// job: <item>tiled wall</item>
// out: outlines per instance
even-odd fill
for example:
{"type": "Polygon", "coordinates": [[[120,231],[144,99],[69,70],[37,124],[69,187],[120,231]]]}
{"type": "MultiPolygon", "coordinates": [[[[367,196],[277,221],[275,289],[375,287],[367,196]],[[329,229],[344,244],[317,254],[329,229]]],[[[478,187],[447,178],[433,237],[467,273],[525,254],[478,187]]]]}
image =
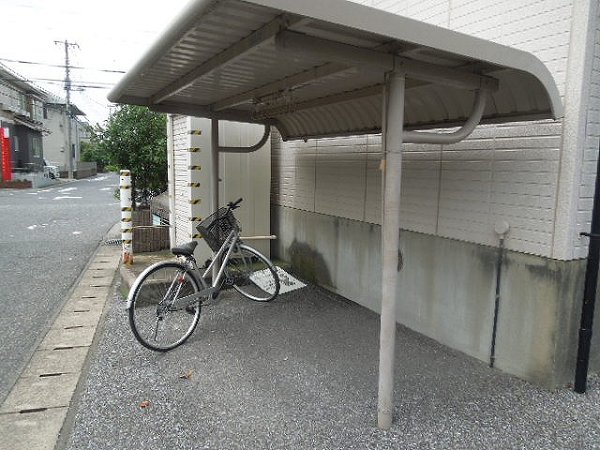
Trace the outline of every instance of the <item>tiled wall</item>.
{"type": "MultiPolygon", "coordinates": [[[[591,214],[595,184],[599,146],[600,126],[600,19],[596,28],[592,72],[589,87],[589,102],[587,110],[586,130],[579,196],[577,207],[576,230],[589,230],[591,223],[591,214]]],[[[577,235],[572,238],[576,257],[587,257],[587,239],[581,239],[577,235]]]]}
{"type": "MultiPolygon", "coordinates": [[[[562,155],[563,123],[550,121],[478,127],[468,140],[452,145],[405,145],[402,179],[401,224],[404,229],[489,245],[497,245],[498,239],[493,230],[497,220],[506,220],[512,226],[506,244],[509,249],[558,259],[568,259],[587,256],[587,243],[578,238],[578,232],[589,227],[600,123],[600,44],[597,44],[587,122],[585,155],[582,149],[566,149],[562,155]],[[571,217],[557,218],[558,193],[566,184],[580,184],[580,175],[576,170],[573,175],[561,174],[561,160],[565,155],[576,160],[584,159],[581,167],[581,189],[577,210],[573,209],[568,215],[577,215],[577,225],[572,225],[565,242],[570,242],[568,250],[557,250],[555,227],[571,221],[571,217]]],[[[273,204],[379,224],[381,212],[380,136],[367,136],[282,143],[277,137],[273,141],[273,204]]],[[[426,1],[364,0],[358,2],[531,52],[544,62],[553,75],[564,102],[569,53],[572,5],[568,0],[521,1],[463,0],[426,1]]]]}
{"type": "Polygon", "coordinates": [[[173,116],[173,138],[175,174],[175,188],[174,192],[175,198],[176,222],[175,227],[176,244],[179,245],[184,243],[190,241],[192,232],[192,223],[190,222],[191,212],[191,207],[187,193],[189,189],[188,184],[190,181],[190,172],[188,168],[189,162],[188,153],[184,150],[190,147],[189,120],[188,116],[173,116]]]}

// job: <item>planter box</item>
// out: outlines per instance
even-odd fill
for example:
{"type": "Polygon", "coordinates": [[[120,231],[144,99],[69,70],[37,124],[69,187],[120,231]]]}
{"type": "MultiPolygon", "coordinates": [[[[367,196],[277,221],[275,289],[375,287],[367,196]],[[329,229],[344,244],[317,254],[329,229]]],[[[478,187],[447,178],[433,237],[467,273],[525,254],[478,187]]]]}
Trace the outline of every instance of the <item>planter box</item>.
{"type": "Polygon", "coordinates": [[[154,252],[162,250],[169,249],[170,245],[169,236],[169,226],[134,226],[133,231],[133,253],[154,252]]]}

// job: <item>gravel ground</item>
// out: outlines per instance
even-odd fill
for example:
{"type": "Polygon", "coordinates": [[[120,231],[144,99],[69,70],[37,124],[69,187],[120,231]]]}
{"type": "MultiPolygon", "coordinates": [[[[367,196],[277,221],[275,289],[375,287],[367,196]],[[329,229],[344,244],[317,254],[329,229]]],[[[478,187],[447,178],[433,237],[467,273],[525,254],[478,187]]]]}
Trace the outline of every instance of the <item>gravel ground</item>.
{"type": "Polygon", "coordinates": [[[198,329],[186,344],[166,354],[154,353],[138,345],[129,329],[123,300],[116,296],[77,408],[73,432],[69,442],[71,449],[343,449],[476,449],[489,448],[600,449],[600,378],[591,378],[587,395],[581,396],[568,389],[547,391],[492,369],[485,364],[400,327],[396,348],[397,353],[394,424],[388,433],[375,429],[377,402],[378,315],[312,285],[304,289],[283,295],[270,304],[257,304],[227,292],[211,306],[205,306],[198,329]]]}

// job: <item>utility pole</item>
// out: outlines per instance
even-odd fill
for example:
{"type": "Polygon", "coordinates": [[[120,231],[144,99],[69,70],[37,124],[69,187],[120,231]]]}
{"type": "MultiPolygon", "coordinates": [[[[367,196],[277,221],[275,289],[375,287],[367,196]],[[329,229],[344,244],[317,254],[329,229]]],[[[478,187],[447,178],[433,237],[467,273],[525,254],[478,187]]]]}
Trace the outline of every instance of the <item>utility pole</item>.
{"type": "Polygon", "coordinates": [[[71,88],[70,70],[69,47],[79,47],[77,43],[72,43],[67,40],[63,41],[54,41],[55,44],[60,45],[64,45],[65,57],[65,81],[66,101],[67,129],[68,136],[67,139],[67,147],[68,162],[67,166],[68,170],[68,176],[71,180],[73,177],[73,161],[72,138],[72,120],[70,96],[71,88]]]}

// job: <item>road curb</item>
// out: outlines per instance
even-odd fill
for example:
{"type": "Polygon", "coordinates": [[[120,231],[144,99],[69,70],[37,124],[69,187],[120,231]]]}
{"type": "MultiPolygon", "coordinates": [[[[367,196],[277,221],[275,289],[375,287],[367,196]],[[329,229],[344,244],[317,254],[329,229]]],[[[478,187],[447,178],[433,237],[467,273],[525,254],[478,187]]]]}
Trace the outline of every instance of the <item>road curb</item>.
{"type": "Polygon", "coordinates": [[[101,245],[91,259],[66,303],[34,353],[29,363],[0,407],[0,448],[13,450],[54,449],[58,442],[79,384],[84,380],[85,367],[92,347],[102,323],[103,311],[108,300],[114,293],[114,281],[121,259],[121,247],[101,245]]]}

